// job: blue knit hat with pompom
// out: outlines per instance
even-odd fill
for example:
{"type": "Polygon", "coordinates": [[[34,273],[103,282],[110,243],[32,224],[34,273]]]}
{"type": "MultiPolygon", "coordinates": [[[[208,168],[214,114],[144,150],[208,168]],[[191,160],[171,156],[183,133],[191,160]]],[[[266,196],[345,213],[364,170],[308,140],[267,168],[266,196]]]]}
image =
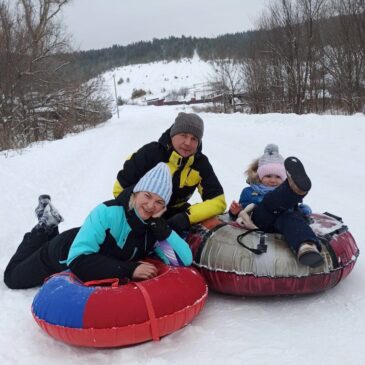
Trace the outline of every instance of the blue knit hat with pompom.
{"type": "Polygon", "coordinates": [[[164,201],[167,206],[172,194],[172,179],[170,171],[168,167],[164,162],[160,162],[153,168],[146,173],[138,182],[134,187],[133,192],[139,192],[143,191],[158,194],[164,201]]]}

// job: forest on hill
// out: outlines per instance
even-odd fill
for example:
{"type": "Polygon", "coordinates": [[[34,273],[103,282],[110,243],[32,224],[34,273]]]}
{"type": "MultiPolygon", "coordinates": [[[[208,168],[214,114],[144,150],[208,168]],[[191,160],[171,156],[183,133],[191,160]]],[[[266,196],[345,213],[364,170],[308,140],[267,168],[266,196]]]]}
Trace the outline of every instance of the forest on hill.
{"type": "Polygon", "coordinates": [[[56,21],[57,15],[70,0],[0,0],[0,151],[13,148],[21,148],[35,141],[50,140],[60,138],[69,133],[76,132],[92,127],[111,117],[111,101],[103,91],[101,76],[103,72],[124,65],[191,58],[196,54],[203,60],[213,60],[217,71],[216,76],[209,81],[215,93],[220,95],[223,107],[215,110],[228,113],[242,110],[252,113],[339,113],[344,114],[365,113],[365,0],[273,0],[259,19],[257,30],[223,35],[214,38],[176,37],[139,42],[124,46],[116,45],[104,49],[84,51],[74,51],[64,33],[63,25],[56,21]],[[237,109],[238,104],[245,104],[245,109],[237,109]]]}
{"type": "Polygon", "coordinates": [[[81,77],[87,79],[91,78],[108,70],[117,67],[131,64],[148,63],[159,61],[177,61],[183,58],[192,58],[195,53],[203,60],[228,59],[243,59],[249,56],[250,45],[254,43],[258,37],[259,31],[248,31],[239,33],[222,35],[214,38],[178,37],[170,37],[163,39],[154,39],[151,41],[142,41],[124,46],[114,45],[112,47],[95,50],[81,51],[72,53],[73,61],[65,69],[66,73],[75,77],[81,77]]]}

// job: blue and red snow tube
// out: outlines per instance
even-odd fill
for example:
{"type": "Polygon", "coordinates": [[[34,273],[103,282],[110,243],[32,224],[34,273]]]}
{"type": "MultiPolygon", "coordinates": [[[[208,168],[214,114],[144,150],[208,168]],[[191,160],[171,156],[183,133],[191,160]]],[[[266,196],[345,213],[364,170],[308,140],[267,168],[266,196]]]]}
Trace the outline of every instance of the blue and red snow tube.
{"type": "Polygon", "coordinates": [[[179,329],[191,322],[199,314],[205,303],[208,291],[206,284],[201,276],[193,267],[171,267],[158,262],[153,262],[158,268],[159,273],[157,277],[149,280],[118,285],[118,279],[113,279],[84,283],[68,271],[53,275],[42,286],[34,299],[32,306],[32,313],[39,326],[51,336],[72,345],[94,347],[119,347],[158,339],[179,329]]]}

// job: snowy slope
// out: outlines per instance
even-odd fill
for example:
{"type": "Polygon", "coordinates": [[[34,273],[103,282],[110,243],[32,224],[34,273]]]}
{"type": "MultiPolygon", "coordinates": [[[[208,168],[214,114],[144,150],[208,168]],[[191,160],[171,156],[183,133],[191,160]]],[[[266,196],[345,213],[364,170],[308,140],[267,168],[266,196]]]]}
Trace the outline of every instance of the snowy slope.
{"type": "MultiPolygon", "coordinates": [[[[141,103],[147,100],[157,98],[168,98],[168,95],[174,92],[178,92],[181,88],[188,89],[188,93],[185,100],[190,100],[191,97],[199,98],[201,95],[206,94],[205,90],[208,82],[215,73],[215,69],[213,68],[211,63],[200,60],[197,55],[190,59],[183,59],[177,62],[173,61],[169,62],[163,61],[146,64],[129,65],[117,68],[104,74],[104,78],[114,96],[114,91],[113,76],[115,76],[117,95],[128,102],[137,102],[141,103]],[[131,100],[131,95],[134,89],[144,89],[148,94],[138,99],[131,100]],[[122,78],[123,82],[118,84],[122,78]]],[[[180,95],[180,99],[175,97],[174,100],[181,99],[180,95]]]]}
{"type": "MultiPolygon", "coordinates": [[[[156,343],[151,342],[122,349],[102,350],[75,348],[56,341],[46,335],[36,324],[29,309],[37,289],[12,291],[0,282],[0,358],[3,364],[28,364],[32,365],[67,364],[209,364],[281,365],[290,364],[363,364],[365,360],[365,294],[363,289],[365,269],[362,254],[350,276],[336,287],[321,294],[302,297],[260,298],[240,298],[210,293],[206,307],[192,324],[156,343]]],[[[115,116],[108,122],[92,130],[60,140],[31,146],[20,154],[14,153],[0,154],[0,275],[21,240],[23,234],[35,224],[34,210],[39,193],[48,193],[66,220],[61,225],[61,231],[79,225],[95,205],[112,197],[112,187],[116,174],[126,157],[143,144],[156,139],[170,126],[179,111],[192,109],[181,107],[152,107],[122,106],[119,119],[115,116]]],[[[200,113],[205,122],[203,149],[208,156],[225,190],[227,202],[237,198],[244,185],[243,172],[250,161],[262,153],[266,143],[277,143],[283,156],[296,155],[303,159],[314,186],[305,201],[317,212],[329,211],[342,217],[357,241],[360,251],[364,247],[365,229],[363,216],[365,196],[363,163],[365,154],[365,115],[346,116],[288,115],[277,114],[257,115],[200,113]]],[[[114,72],[116,79],[129,77],[131,82],[118,85],[118,94],[124,98],[129,97],[134,87],[150,89],[156,98],[162,89],[171,90],[203,83],[212,70],[210,65],[195,58],[189,61],[129,66],[104,74],[112,93],[114,72]]]]}
{"type": "MultiPolygon", "coordinates": [[[[210,293],[206,307],[191,325],[161,340],[123,349],[101,350],[76,348],[57,342],[43,333],[32,318],[30,308],[36,289],[12,291],[0,283],[1,300],[0,309],[0,356],[3,364],[142,364],[288,364],[363,364],[365,360],[365,294],[363,288],[365,269],[361,256],[351,275],[337,287],[321,294],[302,297],[260,298],[240,298],[210,293]]],[[[179,109],[172,107],[129,107],[121,108],[120,119],[114,117],[103,126],[62,140],[31,147],[19,155],[0,156],[0,220],[2,224],[0,235],[0,266],[1,274],[25,232],[36,223],[33,212],[38,194],[46,192],[51,194],[54,202],[66,219],[61,228],[65,229],[81,224],[85,216],[94,205],[111,197],[112,186],[116,173],[124,159],[139,146],[158,137],[171,124],[179,109]]],[[[364,247],[365,229],[363,222],[363,204],[365,197],[363,164],[365,153],[365,118],[361,115],[351,117],[307,115],[303,116],[274,114],[262,115],[219,115],[202,113],[205,123],[204,150],[209,157],[225,189],[228,203],[238,196],[243,185],[243,171],[251,159],[261,154],[266,143],[277,142],[284,156],[297,155],[302,158],[313,181],[313,188],[307,200],[315,212],[329,211],[342,216],[358,243],[360,250],[364,247]]]]}

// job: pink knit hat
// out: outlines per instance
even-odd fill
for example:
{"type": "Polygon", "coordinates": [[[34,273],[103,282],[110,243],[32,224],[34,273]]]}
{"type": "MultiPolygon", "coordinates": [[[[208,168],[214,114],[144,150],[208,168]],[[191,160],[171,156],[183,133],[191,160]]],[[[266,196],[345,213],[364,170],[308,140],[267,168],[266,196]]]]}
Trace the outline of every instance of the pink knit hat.
{"type": "Polygon", "coordinates": [[[264,176],[271,175],[276,175],[281,177],[282,181],[286,180],[286,173],[284,165],[284,161],[283,157],[279,153],[279,149],[277,145],[273,144],[268,144],[265,148],[264,153],[259,159],[258,164],[258,168],[257,172],[261,181],[264,176]]]}

